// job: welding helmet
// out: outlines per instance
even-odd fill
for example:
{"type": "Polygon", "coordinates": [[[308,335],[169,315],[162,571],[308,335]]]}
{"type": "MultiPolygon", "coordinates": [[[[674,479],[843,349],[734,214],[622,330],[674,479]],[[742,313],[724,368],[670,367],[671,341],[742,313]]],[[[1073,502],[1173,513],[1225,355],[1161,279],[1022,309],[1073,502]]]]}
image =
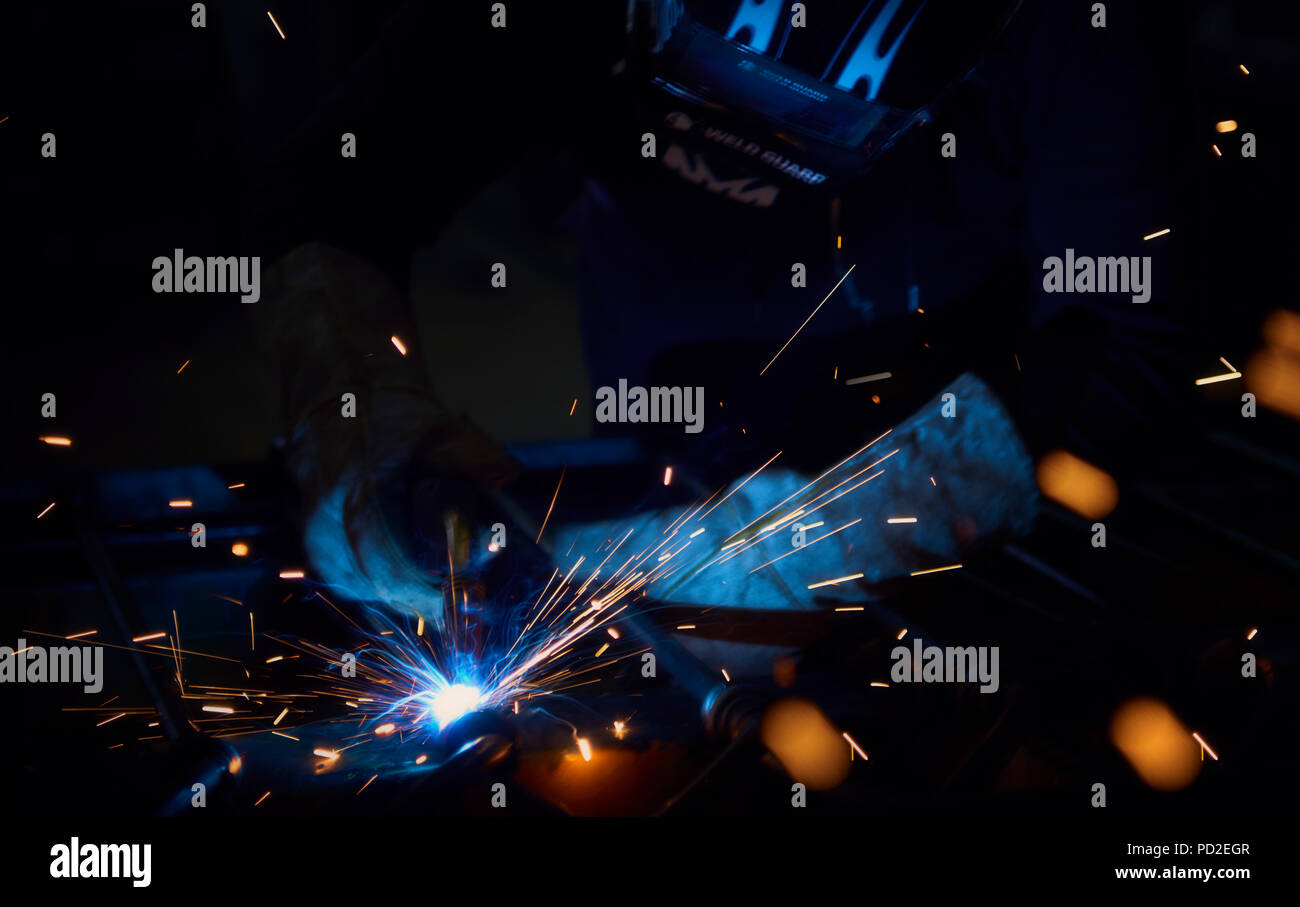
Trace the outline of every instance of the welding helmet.
{"type": "Polygon", "coordinates": [[[618,68],[633,88],[638,115],[658,135],[660,161],[686,180],[743,203],[764,209],[811,191],[835,193],[870,170],[879,157],[932,116],[932,112],[956,86],[972,77],[1020,5],[1019,0],[818,0],[794,4],[778,0],[628,0],[628,54],[618,68]]]}

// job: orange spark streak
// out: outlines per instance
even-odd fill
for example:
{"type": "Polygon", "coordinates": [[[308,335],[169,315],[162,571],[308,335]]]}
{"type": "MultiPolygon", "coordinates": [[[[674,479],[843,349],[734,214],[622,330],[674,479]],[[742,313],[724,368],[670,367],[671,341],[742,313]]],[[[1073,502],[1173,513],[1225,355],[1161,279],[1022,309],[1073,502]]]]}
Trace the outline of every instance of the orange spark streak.
{"type": "Polygon", "coordinates": [[[1192,737],[1198,742],[1205,752],[1209,754],[1215,761],[1219,760],[1217,753],[1205,741],[1198,732],[1193,732],[1192,737]]]}
{"type": "Polygon", "coordinates": [[[955,564],[935,568],[931,568],[912,572],[910,576],[918,576],[933,573],[957,569],[961,568],[963,564],[955,564]]]}
{"type": "Polygon", "coordinates": [[[859,755],[860,755],[863,760],[867,760],[868,756],[847,732],[842,732],[842,735],[846,741],[850,744],[851,749],[859,755]]]}
{"type": "Polygon", "coordinates": [[[861,578],[865,575],[862,573],[858,573],[838,578],[824,581],[812,584],[807,587],[810,590],[861,578]]]}
{"type": "Polygon", "coordinates": [[[564,477],[567,471],[567,465],[563,468],[547,512],[539,531],[535,544],[539,543],[550,516],[553,510],[564,477]]]}
{"type": "Polygon", "coordinates": [[[845,274],[800,326],[791,337],[772,358],[760,372],[760,376],[764,374],[776,360],[779,356],[793,341],[806,325],[815,315],[835,291],[843,282],[856,266],[854,263],[845,274]]]}

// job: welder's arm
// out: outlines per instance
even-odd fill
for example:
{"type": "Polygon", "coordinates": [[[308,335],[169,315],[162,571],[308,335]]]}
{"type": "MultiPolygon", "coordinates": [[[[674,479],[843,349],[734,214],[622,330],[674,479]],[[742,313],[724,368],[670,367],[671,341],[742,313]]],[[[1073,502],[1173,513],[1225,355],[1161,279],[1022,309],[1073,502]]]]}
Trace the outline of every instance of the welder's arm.
{"type": "Polygon", "coordinates": [[[661,553],[674,553],[647,592],[661,601],[718,606],[801,609],[814,608],[818,598],[835,601],[858,600],[874,595],[868,586],[918,571],[958,564],[973,548],[1029,530],[1037,497],[1031,461],[1003,404],[979,378],[965,373],[896,428],[819,479],[770,466],[752,477],[739,477],[694,516],[675,526],[683,508],[638,516],[626,521],[563,528],[554,547],[573,559],[635,527],[629,550],[652,548],[668,537],[661,553]],[[824,586],[817,584],[858,574],[862,577],[824,586]]]}
{"type": "Polygon", "coordinates": [[[298,247],[268,270],[258,314],[262,338],[281,377],[285,459],[302,495],[304,540],[314,579],[338,588],[352,599],[418,613],[438,627],[442,624],[441,589],[435,572],[447,566],[448,549],[459,565],[469,556],[467,539],[445,538],[440,512],[422,523],[411,505],[411,482],[434,482],[431,496],[452,507],[452,490],[466,483],[485,489],[508,479],[517,468],[512,459],[466,419],[449,411],[430,391],[414,330],[409,327],[397,292],[377,269],[345,252],[316,242],[298,247]],[[422,552],[413,549],[418,536],[434,543],[422,552]],[[406,349],[401,353],[391,338],[396,336],[406,349]]]}

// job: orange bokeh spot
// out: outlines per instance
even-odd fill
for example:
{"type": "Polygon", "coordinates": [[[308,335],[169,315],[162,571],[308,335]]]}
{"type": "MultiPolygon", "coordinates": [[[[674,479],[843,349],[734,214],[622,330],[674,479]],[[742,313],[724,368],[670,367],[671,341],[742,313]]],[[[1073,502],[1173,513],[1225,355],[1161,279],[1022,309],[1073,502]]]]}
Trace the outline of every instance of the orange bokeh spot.
{"type": "Polygon", "coordinates": [[[1100,519],[1114,510],[1118,502],[1118,486],[1108,473],[1064,450],[1056,450],[1045,455],[1039,462],[1037,468],[1037,482],[1044,495],[1087,519],[1100,519]]]}
{"type": "Polygon", "coordinates": [[[838,786],[847,776],[851,766],[849,744],[813,702],[797,698],[789,698],[774,703],[763,716],[760,731],[763,744],[780,762],[791,778],[814,790],[826,790],[838,786]]]}
{"type": "Polygon", "coordinates": [[[1158,790],[1167,791],[1180,790],[1193,782],[1200,770],[1201,762],[1200,747],[1189,731],[1167,705],[1153,698],[1142,697],[1128,701],[1115,712],[1110,725],[1111,740],[1146,784],[1158,790]]]}

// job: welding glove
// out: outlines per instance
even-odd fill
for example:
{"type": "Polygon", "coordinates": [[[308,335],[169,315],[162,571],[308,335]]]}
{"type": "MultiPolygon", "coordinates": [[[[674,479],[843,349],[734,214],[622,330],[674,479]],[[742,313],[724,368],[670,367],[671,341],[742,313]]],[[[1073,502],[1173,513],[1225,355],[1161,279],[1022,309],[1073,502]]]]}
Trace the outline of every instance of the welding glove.
{"type": "Polygon", "coordinates": [[[690,605],[768,609],[814,609],[820,600],[830,603],[869,600],[879,596],[878,584],[893,578],[957,564],[976,546],[1029,531],[1038,495],[1031,460],[1003,404],[981,380],[967,372],[892,431],[854,451],[819,477],[771,467],[736,480],[703,505],[637,515],[628,520],[563,527],[553,550],[568,553],[557,566],[566,570],[579,555],[591,555],[632,530],[623,550],[653,552],[641,566],[652,578],[644,588],[651,599],[690,605]]]}
{"type": "Polygon", "coordinates": [[[397,290],[381,272],[344,251],[312,242],[295,249],[268,270],[260,312],[262,338],[280,374],[286,427],[283,444],[286,461],[300,490],[304,516],[304,544],[312,567],[312,577],[353,600],[417,615],[440,629],[444,621],[443,592],[447,573],[472,574],[487,546],[475,544],[472,508],[481,491],[509,480],[519,468],[512,458],[463,416],[452,413],[433,395],[397,290]]]}

